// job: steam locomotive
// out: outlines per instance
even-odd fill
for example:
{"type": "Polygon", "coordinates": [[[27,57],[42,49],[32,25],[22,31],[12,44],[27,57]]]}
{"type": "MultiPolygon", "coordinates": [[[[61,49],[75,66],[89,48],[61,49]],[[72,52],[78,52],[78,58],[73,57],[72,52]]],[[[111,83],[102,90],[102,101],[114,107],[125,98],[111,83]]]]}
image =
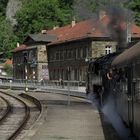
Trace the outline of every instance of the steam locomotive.
{"type": "Polygon", "coordinates": [[[140,41],[133,46],[127,49],[120,53],[114,53],[98,58],[97,59],[90,62],[89,64],[87,78],[87,93],[93,93],[99,94],[99,97],[103,105],[106,101],[106,100],[110,94],[113,94],[115,104],[115,108],[118,113],[124,122],[132,129],[134,134],[140,139],[140,87],[140,41]]]}

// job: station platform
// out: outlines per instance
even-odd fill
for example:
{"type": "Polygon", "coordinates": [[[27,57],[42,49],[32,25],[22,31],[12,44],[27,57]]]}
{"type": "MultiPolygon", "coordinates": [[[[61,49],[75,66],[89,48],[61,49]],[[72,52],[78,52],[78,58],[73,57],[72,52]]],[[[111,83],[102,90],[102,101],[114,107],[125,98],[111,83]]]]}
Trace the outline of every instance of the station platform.
{"type": "Polygon", "coordinates": [[[117,134],[109,122],[107,121],[106,120],[101,112],[99,112],[95,106],[88,102],[88,101],[89,100],[72,97],[69,98],[68,96],[52,93],[40,93],[34,92],[36,93],[31,92],[33,93],[27,93],[29,94],[36,97],[41,101],[43,105],[47,107],[45,111],[44,112],[44,116],[38,126],[33,127],[33,129],[29,131],[28,132],[24,138],[24,140],[119,140],[119,138],[117,134]],[[70,104],[68,104],[68,99],[70,102],[70,104]]]}

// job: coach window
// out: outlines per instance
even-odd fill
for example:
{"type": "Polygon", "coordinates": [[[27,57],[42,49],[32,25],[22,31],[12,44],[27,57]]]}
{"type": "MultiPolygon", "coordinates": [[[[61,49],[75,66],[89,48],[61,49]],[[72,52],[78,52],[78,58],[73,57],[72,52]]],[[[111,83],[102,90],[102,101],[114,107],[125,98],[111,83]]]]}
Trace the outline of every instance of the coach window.
{"type": "Polygon", "coordinates": [[[135,90],[136,99],[138,99],[139,101],[140,97],[140,65],[139,61],[138,61],[134,63],[133,66],[133,80],[135,87],[134,91],[135,90]]]}
{"type": "Polygon", "coordinates": [[[53,75],[53,80],[55,80],[56,76],[56,70],[54,68],[53,75]]]}

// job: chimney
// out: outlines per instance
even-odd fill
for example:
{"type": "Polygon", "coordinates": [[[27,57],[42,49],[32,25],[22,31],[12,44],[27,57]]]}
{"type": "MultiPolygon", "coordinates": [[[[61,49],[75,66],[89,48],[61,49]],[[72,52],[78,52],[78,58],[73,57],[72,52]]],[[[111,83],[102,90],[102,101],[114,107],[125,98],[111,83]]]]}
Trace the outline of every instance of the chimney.
{"type": "Polygon", "coordinates": [[[76,25],[76,21],[74,19],[71,24],[72,28],[73,27],[76,25]]]}
{"type": "Polygon", "coordinates": [[[54,30],[60,27],[58,26],[54,26],[53,29],[54,30]]]}
{"type": "Polygon", "coordinates": [[[71,23],[71,25],[73,28],[76,24],[76,20],[74,16],[73,19],[71,23]]]}
{"type": "Polygon", "coordinates": [[[42,30],[41,33],[43,34],[47,34],[47,30],[42,30]]]}
{"type": "Polygon", "coordinates": [[[99,11],[99,20],[102,20],[105,15],[106,17],[106,12],[104,10],[100,10],[102,11],[99,11]]]}
{"type": "Polygon", "coordinates": [[[127,24],[127,33],[126,42],[129,43],[131,42],[131,23],[129,21],[127,24]]]}
{"type": "Polygon", "coordinates": [[[18,41],[17,43],[17,47],[21,46],[20,45],[18,41]]]}

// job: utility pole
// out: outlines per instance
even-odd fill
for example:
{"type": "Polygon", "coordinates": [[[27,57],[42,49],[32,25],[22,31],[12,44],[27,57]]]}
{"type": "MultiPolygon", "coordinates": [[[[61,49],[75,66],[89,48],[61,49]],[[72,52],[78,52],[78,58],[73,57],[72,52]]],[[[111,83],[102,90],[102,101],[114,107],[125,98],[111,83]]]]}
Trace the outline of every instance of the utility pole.
{"type": "Polygon", "coordinates": [[[29,91],[28,90],[27,83],[28,78],[27,75],[28,75],[27,64],[28,60],[27,59],[27,52],[24,52],[24,61],[25,73],[25,92],[29,91]]]}
{"type": "Polygon", "coordinates": [[[67,68],[68,74],[68,85],[67,83],[68,89],[68,105],[70,105],[70,67],[67,68]]]}

